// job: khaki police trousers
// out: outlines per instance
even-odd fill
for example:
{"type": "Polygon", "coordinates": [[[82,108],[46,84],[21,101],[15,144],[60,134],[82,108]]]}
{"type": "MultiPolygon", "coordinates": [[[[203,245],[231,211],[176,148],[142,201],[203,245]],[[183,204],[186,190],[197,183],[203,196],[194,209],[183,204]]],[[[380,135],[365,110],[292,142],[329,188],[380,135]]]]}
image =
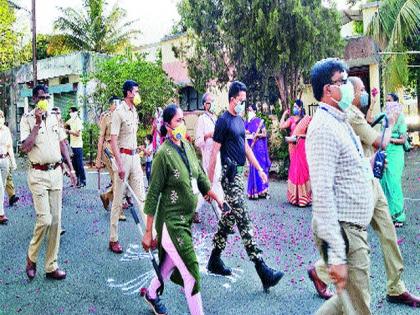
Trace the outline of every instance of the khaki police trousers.
{"type": "Polygon", "coordinates": [[[47,236],[47,245],[45,259],[45,272],[54,272],[58,267],[57,260],[60,241],[62,201],[63,176],[61,166],[55,169],[47,171],[36,170],[31,168],[28,173],[28,185],[32,195],[36,216],[36,220],[32,238],[29,245],[28,256],[32,262],[36,263],[43,239],[47,236]]]}
{"type": "MultiPolygon", "coordinates": [[[[387,276],[387,294],[393,296],[400,295],[406,291],[405,285],[401,278],[401,275],[403,271],[403,259],[398,245],[396,232],[390,214],[386,197],[378,179],[373,180],[374,204],[374,212],[371,223],[373,229],[379,238],[383,254],[384,263],[387,276]]],[[[321,258],[315,264],[316,272],[319,278],[326,283],[330,283],[327,268],[321,258]]]]}
{"type": "MultiPolygon", "coordinates": [[[[370,250],[367,239],[367,231],[361,231],[349,226],[344,225],[343,228],[347,236],[349,243],[349,251],[347,255],[348,277],[346,287],[352,305],[357,315],[367,315],[371,314],[370,305],[370,288],[369,284],[370,268],[370,250]]],[[[354,315],[346,312],[346,309],[343,304],[344,302],[341,297],[336,294],[321,306],[315,314],[318,315],[333,315],[337,314],[354,315]]],[[[315,236],[315,242],[322,256],[322,241],[315,236]]],[[[316,231],[316,227],[312,230],[316,231]]]]}
{"type": "MultiPolygon", "coordinates": [[[[140,202],[140,207],[139,211],[145,225],[146,223],[146,217],[143,211],[144,207],[145,195],[143,172],[141,165],[139,154],[132,155],[120,154],[125,171],[125,178],[139,200],[140,202]]],[[[113,189],[113,199],[110,218],[110,241],[114,242],[118,240],[118,224],[119,218],[122,208],[123,199],[126,188],[123,180],[120,179],[118,172],[113,165],[114,172],[113,189]]],[[[155,231],[153,234],[156,235],[155,231]]]]}

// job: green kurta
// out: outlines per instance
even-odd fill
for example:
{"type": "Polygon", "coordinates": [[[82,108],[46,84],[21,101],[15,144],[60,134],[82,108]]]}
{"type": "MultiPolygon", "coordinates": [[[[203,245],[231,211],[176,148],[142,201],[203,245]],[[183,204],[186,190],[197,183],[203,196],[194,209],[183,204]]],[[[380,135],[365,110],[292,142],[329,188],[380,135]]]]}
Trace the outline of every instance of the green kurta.
{"type": "MultiPolygon", "coordinates": [[[[196,294],[200,289],[200,282],[199,267],[193,244],[191,229],[192,221],[198,200],[198,196],[193,194],[189,172],[179,153],[167,139],[154,157],[152,167],[151,180],[146,199],[144,210],[145,214],[155,216],[155,225],[158,236],[159,254],[159,262],[164,262],[165,252],[161,245],[163,224],[165,223],[169,234],[172,241],[190,273],[196,280],[192,295],[196,294]]],[[[209,180],[204,172],[192,146],[187,141],[182,141],[189,162],[193,177],[197,179],[197,183],[201,194],[206,195],[211,187],[209,180]]],[[[172,275],[171,280],[183,287],[183,280],[177,268],[172,275]]]]}

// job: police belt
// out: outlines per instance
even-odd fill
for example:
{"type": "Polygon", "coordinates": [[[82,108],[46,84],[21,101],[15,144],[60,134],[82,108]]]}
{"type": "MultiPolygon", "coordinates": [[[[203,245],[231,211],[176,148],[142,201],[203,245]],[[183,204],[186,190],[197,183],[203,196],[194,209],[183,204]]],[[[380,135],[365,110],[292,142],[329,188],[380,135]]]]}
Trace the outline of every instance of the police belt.
{"type": "Polygon", "coordinates": [[[134,155],[138,153],[138,149],[137,148],[135,149],[120,148],[120,153],[133,156],[134,155]]]}
{"type": "Polygon", "coordinates": [[[367,227],[357,224],[349,222],[341,221],[339,221],[339,222],[342,227],[346,227],[352,229],[363,232],[365,232],[367,231],[367,227]]]}
{"type": "Polygon", "coordinates": [[[31,164],[32,168],[37,170],[46,171],[53,170],[62,165],[61,161],[56,163],[43,164],[35,163],[31,164]]]}

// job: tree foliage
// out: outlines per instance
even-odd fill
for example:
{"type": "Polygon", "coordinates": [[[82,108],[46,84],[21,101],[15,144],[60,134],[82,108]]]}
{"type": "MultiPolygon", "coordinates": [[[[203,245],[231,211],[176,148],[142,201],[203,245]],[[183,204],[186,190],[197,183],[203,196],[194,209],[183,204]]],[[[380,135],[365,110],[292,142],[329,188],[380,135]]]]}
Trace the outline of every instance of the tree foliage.
{"type": "Polygon", "coordinates": [[[372,19],[366,31],[379,45],[383,52],[400,52],[401,54],[389,54],[384,55],[383,60],[385,68],[383,74],[386,86],[390,91],[409,84],[409,63],[417,57],[404,54],[407,50],[418,50],[418,45],[413,45],[414,42],[418,44],[418,40],[420,33],[420,0],[389,0],[383,2],[379,9],[379,11],[372,19]]]}
{"type": "Polygon", "coordinates": [[[194,84],[200,89],[204,89],[210,80],[214,80],[219,86],[223,86],[232,79],[239,79],[258,90],[266,96],[274,81],[283,107],[287,107],[291,101],[299,96],[304,82],[307,78],[311,67],[317,60],[327,57],[341,55],[343,44],[340,34],[340,16],[336,9],[323,7],[320,0],[289,0],[279,1],[257,0],[183,0],[179,6],[180,19],[188,33],[191,45],[180,50],[180,55],[187,61],[189,72],[194,84]]]}
{"type": "Polygon", "coordinates": [[[141,32],[133,29],[133,25],[137,20],[128,21],[126,11],[116,5],[113,6],[109,14],[105,14],[105,6],[106,2],[103,0],[85,0],[82,12],[70,7],[66,8],[59,8],[62,14],[54,23],[55,29],[66,35],[66,44],[70,47],[76,50],[85,50],[103,53],[114,53],[123,51],[128,46],[130,40],[141,32]]]}
{"type": "Polygon", "coordinates": [[[125,81],[130,79],[136,81],[139,85],[140,93],[142,101],[139,107],[139,111],[140,119],[143,124],[148,124],[157,107],[166,105],[175,95],[175,87],[162,68],[158,63],[146,61],[143,56],[138,54],[130,58],[130,57],[119,55],[99,62],[96,67],[96,71],[89,77],[96,82],[96,87],[91,102],[95,106],[90,110],[93,110],[97,118],[108,106],[108,99],[114,95],[123,98],[122,91],[122,86],[125,81]]]}
{"type": "Polygon", "coordinates": [[[10,68],[15,64],[16,54],[16,49],[18,42],[18,35],[13,29],[13,25],[15,21],[15,17],[14,10],[8,5],[7,0],[0,0],[0,72],[1,72],[10,68]]]}

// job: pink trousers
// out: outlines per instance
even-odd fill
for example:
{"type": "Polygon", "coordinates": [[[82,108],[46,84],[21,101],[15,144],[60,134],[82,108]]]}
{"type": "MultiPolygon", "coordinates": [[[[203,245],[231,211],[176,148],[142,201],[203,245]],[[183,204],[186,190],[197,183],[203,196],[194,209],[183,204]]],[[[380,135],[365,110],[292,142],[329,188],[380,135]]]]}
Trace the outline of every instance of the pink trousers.
{"type": "MultiPolygon", "coordinates": [[[[182,277],[184,285],[184,291],[187,301],[190,313],[193,315],[204,315],[201,296],[200,292],[193,295],[192,294],[195,282],[194,277],[189,272],[185,264],[176,249],[170,237],[165,224],[164,223],[162,234],[162,246],[166,253],[165,258],[161,267],[161,273],[164,281],[168,280],[175,268],[178,269],[182,277]]],[[[156,275],[152,280],[148,289],[148,294],[150,298],[155,299],[157,295],[156,291],[160,287],[160,283],[156,275]]]]}

